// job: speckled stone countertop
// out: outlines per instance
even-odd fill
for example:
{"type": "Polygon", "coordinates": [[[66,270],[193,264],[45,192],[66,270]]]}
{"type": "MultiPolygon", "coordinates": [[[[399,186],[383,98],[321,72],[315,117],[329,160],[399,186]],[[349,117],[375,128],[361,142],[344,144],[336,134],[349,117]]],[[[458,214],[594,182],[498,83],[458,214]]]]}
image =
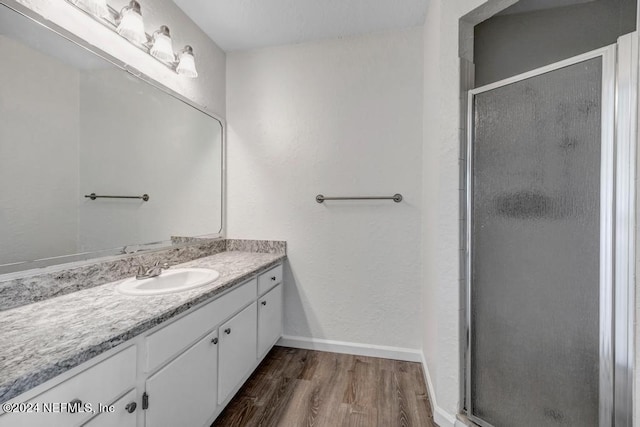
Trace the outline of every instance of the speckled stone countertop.
{"type": "Polygon", "coordinates": [[[104,352],[111,349],[192,307],[208,300],[281,262],[287,256],[282,253],[224,252],[180,264],[175,267],[194,267],[216,269],[221,276],[211,284],[179,293],[153,296],[126,296],[115,291],[118,281],[0,312],[0,329],[2,336],[0,347],[0,403],[7,401],[104,352]]]}

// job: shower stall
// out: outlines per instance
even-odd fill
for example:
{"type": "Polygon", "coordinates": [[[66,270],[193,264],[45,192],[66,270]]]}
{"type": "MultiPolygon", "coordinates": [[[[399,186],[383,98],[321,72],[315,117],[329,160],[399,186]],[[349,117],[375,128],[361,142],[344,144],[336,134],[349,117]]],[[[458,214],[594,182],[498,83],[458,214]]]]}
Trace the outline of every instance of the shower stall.
{"type": "Polygon", "coordinates": [[[621,37],[618,43],[469,91],[468,99],[466,249],[466,302],[465,405],[469,418],[481,426],[510,427],[567,426],[631,427],[632,404],[634,279],[637,52],[635,33],[621,37]]]}

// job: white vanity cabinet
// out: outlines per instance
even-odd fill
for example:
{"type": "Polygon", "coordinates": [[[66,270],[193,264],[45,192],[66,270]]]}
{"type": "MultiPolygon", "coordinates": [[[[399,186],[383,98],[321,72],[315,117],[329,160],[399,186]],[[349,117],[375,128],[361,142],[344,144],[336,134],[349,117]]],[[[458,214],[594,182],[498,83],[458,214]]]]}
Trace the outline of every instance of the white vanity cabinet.
{"type": "Polygon", "coordinates": [[[146,337],[146,370],[149,374],[145,381],[144,394],[147,400],[143,405],[145,427],[184,426],[208,426],[223,409],[226,404],[279,338],[282,332],[282,266],[278,265],[241,285],[226,294],[157,330],[146,337]],[[195,344],[187,345],[207,331],[206,335],[195,344]]]}
{"type": "Polygon", "coordinates": [[[280,283],[272,289],[258,300],[258,351],[257,356],[262,359],[282,335],[283,304],[282,299],[282,285],[280,283]]]}
{"type": "MultiPolygon", "coordinates": [[[[79,426],[86,422],[100,411],[100,403],[104,406],[112,404],[116,399],[135,387],[136,381],[136,346],[131,346],[114,355],[91,366],[79,373],[30,399],[11,399],[18,405],[22,404],[25,411],[6,413],[0,417],[0,427],[27,427],[36,426],[59,427],[79,426]]],[[[110,414],[103,413],[99,416],[107,418],[110,414]]],[[[129,415],[135,421],[136,413],[129,415]]]]}
{"type": "Polygon", "coordinates": [[[222,404],[233,390],[239,385],[249,371],[256,367],[256,346],[257,320],[256,303],[254,302],[221,326],[218,331],[220,338],[219,358],[220,362],[218,403],[222,404]]]}
{"type": "Polygon", "coordinates": [[[216,331],[206,336],[152,376],[147,379],[145,386],[147,395],[148,407],[145,411],[145,425],[151,427],[174,426],[204,426],[216,408],[217,397],[218,357],[218,335],[216,331]]]}
{"type": "Polygon", "coordinates": [[[95,412],[88,411],[53,413],[7,413],[0,416],[0,427],[64,426],[115,427],[138,427],[209,426],[282,334],[282,266],[278,265],[210,301],[158,326],[123,345],[124,349],[116,348],[10,401],[22,402],[91,404],[95,412]],[[99,404],[113,406],[108,412],[98,413],[99,404]]]}
{"type": "Polygon", "coordinates": [[[262,295],[278,284],[282,283],[283,271],[282,265],[279,265],[263,273],[258,276],[258,294],[262,295]]]}
{"type": "Polygon", "coordinates": [[[224,295],[150,334],[145,338],[146,346],[147,360],[145,372],[152,372],[176,355],[187,348],[206,333],[217,327],[256,299],[257,279],[251,279],[224,295]]]}
{"type": "Polygon", "coordinates": [[[112,404],[113,408],[113,412],[105,412],[92,419],[86,424],[83,426],[88,427],[109,427],[113,426],[124,427],[136,427],[137,423],[137,411],[140,410],[139,405],[136,401],[136,396],[137,392],[134,388],[124,396],[112,404]]]}

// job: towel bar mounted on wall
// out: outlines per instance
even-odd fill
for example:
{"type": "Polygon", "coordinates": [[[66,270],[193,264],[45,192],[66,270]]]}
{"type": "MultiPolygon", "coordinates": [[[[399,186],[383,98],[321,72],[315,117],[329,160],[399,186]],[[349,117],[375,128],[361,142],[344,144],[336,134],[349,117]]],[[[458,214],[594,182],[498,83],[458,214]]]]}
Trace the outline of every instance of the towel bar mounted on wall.
{"type": "Polygon", "coordinates": [[[322,203],[326,200],[392,200],[397,203],[401,202],[403,200],[403,196],[398,193],[392,196],[364,196],[358,197],[360,196],[348,197],[327,197],[320,194],[316,196],[317,203],[322,203]]]}
{"type": "Polygon", "coordinates": [[[140,199],[144,201],[144,202],[148,201],[150,197],[149,196],[148,194],[144,194],[141,196],[122,196],[100,195],[96,195],[96,193],[92,193],[88,195],[83,196],[86,198],[90,198],[91,200],[95,200],[99,198],[120,199],[140,199]]]}

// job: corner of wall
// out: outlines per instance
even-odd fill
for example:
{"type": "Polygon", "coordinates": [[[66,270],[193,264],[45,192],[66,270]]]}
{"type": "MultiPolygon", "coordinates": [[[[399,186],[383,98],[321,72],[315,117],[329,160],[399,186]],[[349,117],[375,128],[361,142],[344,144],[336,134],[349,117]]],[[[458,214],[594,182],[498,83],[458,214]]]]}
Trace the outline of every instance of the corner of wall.
{"type": "Polygon", "coordinates": [[[456,416],[448,412],[439,406],[438,407],[435,391],[424,353],[421,353],[421,361],[426,384],[431,405],[434,422],[440,427],[458,427],[460,423],[456,416]]]}

